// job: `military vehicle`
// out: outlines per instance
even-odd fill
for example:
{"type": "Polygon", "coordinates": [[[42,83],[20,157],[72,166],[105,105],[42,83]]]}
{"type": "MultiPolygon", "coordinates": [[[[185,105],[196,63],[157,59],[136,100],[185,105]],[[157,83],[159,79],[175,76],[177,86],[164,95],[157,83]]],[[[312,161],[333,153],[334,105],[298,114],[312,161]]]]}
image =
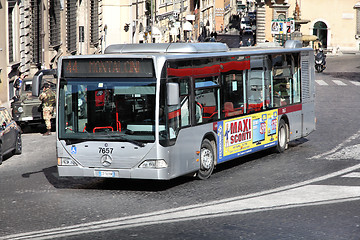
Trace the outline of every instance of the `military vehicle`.
{"type": "MultiPolygon", "coordinates": [[[[22,84],[19,98],[14,97],[11,106],[13,119],[19,124],[21,128],[23,128],[29,125],[33,125],[41,123],[43,119],[42,116],[42,109],[41,102],[38,98],[38,96],[34,96],[32,93],[33,88],[32,84],[33,80],[31,79],[24,79],[22,84]]],[[[41,86],[46,82],[48,82],[53,90],[56,91],[56,79],[53,75],[57,72],[53,69],[48,69],[44,70],[39,70],[34,76],[34,78],[41,78],[41,86]]],[[[55,113],[53,117],[55,119],[55,113]]]]}

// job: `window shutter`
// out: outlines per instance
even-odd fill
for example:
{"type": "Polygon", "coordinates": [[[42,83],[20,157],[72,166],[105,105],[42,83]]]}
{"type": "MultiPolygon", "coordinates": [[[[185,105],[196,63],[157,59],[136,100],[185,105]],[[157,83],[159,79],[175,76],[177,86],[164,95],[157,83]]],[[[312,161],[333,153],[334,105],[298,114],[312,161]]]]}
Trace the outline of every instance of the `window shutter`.
{"type": "Polygon", "coordinates": [[[13,2],[9,2],[8,9],[8,33],[9,51],[9,61],[11,64],[14,60],[13,43],[14,38],[13,37],[13,12],[15,3],[13,2]]]}
{"type": "Polygon", "coordinates": [[[356,35],[360,35],[360,8],[356,8],[356,35]]]}
{"type": "Polygon", "coordinates": [[[60,19],[60,4],[59,0],[50,0],[49,11],[49,19],[50,39],[50,46],[55,47],[55,46],[59,46],[61,42],[60,37],[60,26],[61,28],[60,19]]]}
{"type": "Polygon", "coordinates": [[[91,29],[90,38],[91,44],[95,46],[95,47],[98,46],[99,40],[99,0],[91,0],[91,29]]]}
{"type": "Polygon", "coordinates": [[[67,0],[67,44],[67,48],[69,52],[75,54],[77,49],[76,46],[77,36],[76,21],[77,1],[78,0],[67,0]]]}
{"type": "Polygon", "coordinates": [[[38,64],[42,62],[42,44],[41,37],[42,29],[42,25],[41,23],[43,14],[41,10],[41,0],[31,0],[31,10],[32,18],[31,16],[32,22],[31,26],[32,42],[32,56],[33,54],[32,62],[36,64],[38,64]]]}

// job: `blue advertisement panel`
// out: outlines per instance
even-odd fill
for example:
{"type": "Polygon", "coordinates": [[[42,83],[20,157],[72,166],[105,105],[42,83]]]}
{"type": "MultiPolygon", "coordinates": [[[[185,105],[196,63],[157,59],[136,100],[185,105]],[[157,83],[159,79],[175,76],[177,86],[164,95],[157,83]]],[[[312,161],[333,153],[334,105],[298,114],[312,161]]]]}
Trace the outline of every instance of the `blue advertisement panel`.
{"type": "Polygon", "coordinates": [[[217,124],[218,156],[218,162],[223,162],[240,156],[271,147],[276,146],[277,142],[277,134],[278,114],[277,110],[272,110],[241,117],[235,118],[218,122],[217,124]]]}

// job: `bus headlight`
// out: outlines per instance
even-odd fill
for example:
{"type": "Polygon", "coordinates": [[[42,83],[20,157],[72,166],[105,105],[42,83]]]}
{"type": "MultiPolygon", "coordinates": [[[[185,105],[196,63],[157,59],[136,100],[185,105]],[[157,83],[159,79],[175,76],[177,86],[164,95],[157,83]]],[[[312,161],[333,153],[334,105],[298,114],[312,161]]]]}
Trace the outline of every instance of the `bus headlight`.
{"type": "Polygon", "coordinates": [[[61,166],[76,166],[77,164],[72,159],[63,157],[59,157],[58,160],[58,165],[61,166]]]}
{"type": "Polygon", "coordinates": [[[146,160],[139,165],[139,168],[153,168],[157,169],[162,168],[167,168],[168,166],[168,165],[165,160],[161,159],[155,160],[157,159],[153,159],[149,160],[146,160]]]}
{"type": "Polygon", "coordinates": [[[19,113],[22,113],[23,111],[23,107],[18,107],[18,109],[17,109],[19,113]]]}

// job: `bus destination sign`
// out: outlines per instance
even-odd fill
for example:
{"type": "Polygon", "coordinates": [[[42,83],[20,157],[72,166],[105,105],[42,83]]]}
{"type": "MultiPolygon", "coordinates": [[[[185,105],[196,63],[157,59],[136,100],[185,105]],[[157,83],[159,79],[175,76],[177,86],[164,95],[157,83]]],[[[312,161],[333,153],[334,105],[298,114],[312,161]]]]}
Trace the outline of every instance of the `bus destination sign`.
{"type": "Polygon", "coordinates": [[[154,72],[153,63],[152,59],[107,59],[64,59],[62,63],[62,75],[65,77],[154,77],[154,72]]]}

